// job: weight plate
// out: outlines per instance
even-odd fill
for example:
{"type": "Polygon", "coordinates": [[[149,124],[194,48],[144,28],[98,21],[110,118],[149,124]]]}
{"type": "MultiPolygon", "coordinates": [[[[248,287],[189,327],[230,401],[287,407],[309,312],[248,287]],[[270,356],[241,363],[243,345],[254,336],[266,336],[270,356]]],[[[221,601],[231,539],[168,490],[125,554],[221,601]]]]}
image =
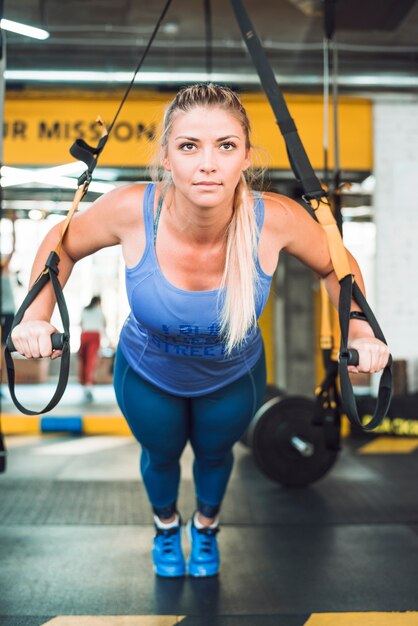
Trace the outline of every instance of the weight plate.
{"type": "Polygon", "coordinates": [[[263,404],[257,412],[250,425],[240,439],[242,444],[248,447],[252,447],[252,435],[254,420],[257,421],[257,416],[266,404],[272,399],[276,397],[282,397],[284,393],[280,391],[279,388],[272,384],[267,384],[263,400],[263,404]]]}
{"type": "Polygon", "coordinates": [[[275,403],[263,405],[258,413],[256,422],[253,426],[251,440],[254,458],[258,466],[267,477],[285,486],[303,486],[318,480],[329,471],[335,462],[338,455],[338,451],[326,449],[323,427],[311,425],[315,404],[313,399],[294,396],[288,396],[275,403]],[[307,448],[306,453],[311,453],[311,456],[304,456],[291,441],[300,446],[305,444],[307,448]]]}

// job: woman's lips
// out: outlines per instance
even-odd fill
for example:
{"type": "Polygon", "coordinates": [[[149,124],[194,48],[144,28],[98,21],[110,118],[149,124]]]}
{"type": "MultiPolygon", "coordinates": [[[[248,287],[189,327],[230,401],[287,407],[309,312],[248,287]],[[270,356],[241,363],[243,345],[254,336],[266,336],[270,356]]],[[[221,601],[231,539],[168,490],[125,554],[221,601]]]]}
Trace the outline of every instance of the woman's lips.
{"type": "Polygon", "coordinates": [[[218,183],[210,181],[200,181],[195,183],[194,184],[194,185],[199,186],[209,186],[207,187],[216,186],[220,186],[220,183],[218,183]]]}

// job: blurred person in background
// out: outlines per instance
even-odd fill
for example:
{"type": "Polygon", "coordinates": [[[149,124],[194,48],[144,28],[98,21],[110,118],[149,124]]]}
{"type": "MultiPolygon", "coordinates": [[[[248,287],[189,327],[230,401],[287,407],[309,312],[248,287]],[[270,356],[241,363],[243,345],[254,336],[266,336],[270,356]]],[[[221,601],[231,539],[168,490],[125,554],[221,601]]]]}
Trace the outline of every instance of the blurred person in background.
{"type": "Polygon", "coordinates": [[[84,391],[84,397],[87,402],[93,402],[93,397],[92,389],[94,382],[94,376],[97,365],[97,359],[100,347],[102,337],[106,334],[106,321],[101,306],[101,297],[97,295],[92,297],[91,301],[83,310],[81,314],[81,330],[79,355],[79,379],[84,391]]]}

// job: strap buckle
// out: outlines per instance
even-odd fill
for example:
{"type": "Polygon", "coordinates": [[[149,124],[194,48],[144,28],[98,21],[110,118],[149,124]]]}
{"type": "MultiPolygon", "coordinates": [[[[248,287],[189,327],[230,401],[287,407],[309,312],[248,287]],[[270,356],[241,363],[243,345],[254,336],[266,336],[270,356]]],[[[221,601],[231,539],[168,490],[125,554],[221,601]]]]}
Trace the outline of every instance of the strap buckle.
{"type": "Polygon", "coordinates": [[[51,270],[56,274],[58,275],[59,270],[58,268],[59,260],[60,260],[58,256],[55,251],[51,251],[49,255],[45,264],[45,267],[51,270]]]}
{"type": "Polygon", "coordinates": [[[328,193],[324,189],[321,195],[319,191],[315,193],[310,192],[301,195],[302,200],[310,206],[315,213],[319,208],[321,203],[327,204],[329,207],[328,193]]]}
{"type": "Polygon", "coordinates": [[[87,186],[89,185],[92,179],[92,174],[88,169],[82,173],[78,179],[78,187],[81,187],[87,184],[87,186]]]}

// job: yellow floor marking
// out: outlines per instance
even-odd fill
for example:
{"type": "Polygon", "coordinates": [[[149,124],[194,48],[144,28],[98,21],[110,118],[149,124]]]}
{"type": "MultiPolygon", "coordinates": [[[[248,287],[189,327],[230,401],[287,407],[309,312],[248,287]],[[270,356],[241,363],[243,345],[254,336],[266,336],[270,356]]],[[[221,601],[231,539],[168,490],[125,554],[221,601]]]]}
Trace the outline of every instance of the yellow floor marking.
{"type": "Polygon", "coordinates": [[[83,434],[104,434],[133,436],[125,420],[122,415],[118,416],[114,416],[95,414],[84,415],[83,420],[83,434]]]}
{"type": "Polygon", "coordinates": [[[16,414],[2,414],[1,419],[3,432],[5,435],[20,434],[39,434],[40,432],[39,424],[40,420],[37,416],[24,416],[16,414]]]}
{"type": "Polygon", "coordinates": [[[418,612],[386,613],[364,612],[362,613],[335,613],[313,614],[305,624],[304,626],[417,626],[418,622],[418,612]]]}
{"type": "Polygon", "coordinates": [[[383,437],[381,436],[366,444],[359,449],[358,454],[408,454],[414,452],[418,447],[418,438],[404,437],[383,437]]]}
{"type": "Polygon", "coordinates": [[[186,616],[143,616],[62,616],[56,617],[41,626],[174,626],[182,622],[186,616]]]}

